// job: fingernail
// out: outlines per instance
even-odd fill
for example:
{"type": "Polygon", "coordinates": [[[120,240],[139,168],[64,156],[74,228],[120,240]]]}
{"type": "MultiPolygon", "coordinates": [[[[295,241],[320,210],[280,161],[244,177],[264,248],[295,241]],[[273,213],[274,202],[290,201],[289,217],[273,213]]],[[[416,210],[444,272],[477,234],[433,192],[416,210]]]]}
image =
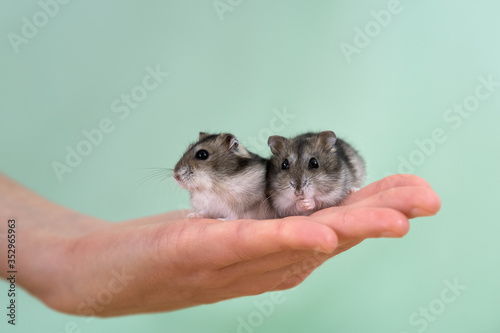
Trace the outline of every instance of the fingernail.
{"type": "Polygon", "coordinates": [[[428,216],[433,215],[433,214],[427,211],[417,207],[418,208],[413,208],[410,212],[410,217],[417,217],[428,216]]]}
{"type": "Polygon", "coordinates": [[[413,217],[421,216],[422,212],[423,211],[419,208],[412,208],[410,212],[410,216],[413,217]]]}

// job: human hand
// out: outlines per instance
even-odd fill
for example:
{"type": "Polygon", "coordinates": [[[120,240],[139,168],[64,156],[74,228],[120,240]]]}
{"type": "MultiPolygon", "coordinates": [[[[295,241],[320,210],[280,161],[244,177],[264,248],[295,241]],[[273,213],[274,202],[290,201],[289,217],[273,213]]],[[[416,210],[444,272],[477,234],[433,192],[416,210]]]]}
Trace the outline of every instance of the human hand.
{"type": "Polygon", "coordinates": [[[248,220],[226,221],[207,219],[186,219],[186,212],[175,212],[118,223],[101,222],[99,229],[95,227],[87,233],[59,238],[51,253],[59,264],[53,267],[51,286],[31,291],[49,305],[57,310],[73,314],[107,316],[174,310],[197,305],[210,303],[241,296],[260,294],[266,291],[288,289],[301,283],[311,272],[325,261],[368,238],[385,237],[400,237],[406,234],[409,228],[408,218],[434,215],[440,209],[440,199],[424,179],[410,175],[393,175],[371,184],[347,197],[341,206],[324,209],[306,217],[302,216],[271,220],[248,220]]]}

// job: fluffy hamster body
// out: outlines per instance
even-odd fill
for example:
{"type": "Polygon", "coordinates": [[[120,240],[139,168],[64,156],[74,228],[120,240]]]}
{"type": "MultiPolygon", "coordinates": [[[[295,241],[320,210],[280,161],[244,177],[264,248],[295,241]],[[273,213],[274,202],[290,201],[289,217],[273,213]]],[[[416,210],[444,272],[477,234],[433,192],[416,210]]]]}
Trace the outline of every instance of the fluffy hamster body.
{"type": "Polygon", "coordinates": [[[220,134],[199,133],[199,141],[190,146],[176,165],[173,174],[179,185],[190,192],[191,202],[194,212],[190,217],[196,217],[217,218],[227,220],[232,220],[244,218],[263,219],[274,217],[265,196],[267,160],[246,150],[238,141],[234,135],[228,133],[220,134]]]}
{"type": "Polygon", "coordinates": [[[271,136],[267,142],[273,154],[270,160],[267,177],[267,194],[270,198],[272,207],[279,217],[294,215],[308,215],[321,209],[339,204],[350,192],[358,189],[362,186],[365,176],[365,163],[359,154],[346,142],[337,138],[333,131],[326,131],[319,133],[306,133],[290,139],[279,136],[271,136]]]}

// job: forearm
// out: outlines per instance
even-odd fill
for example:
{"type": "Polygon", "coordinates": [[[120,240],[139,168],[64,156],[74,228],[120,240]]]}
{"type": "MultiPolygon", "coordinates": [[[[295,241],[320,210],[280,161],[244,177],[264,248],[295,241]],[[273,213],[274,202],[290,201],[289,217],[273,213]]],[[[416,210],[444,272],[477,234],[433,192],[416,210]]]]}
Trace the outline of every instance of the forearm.
{"type": "MultiPolygon", "coordinates": [[[[0,175],[0,245],[1,253],[6,254],[8,250],[8,220],[15,220],[15,243],[11,247],[15,252],[13,268],[9,267],[7,255],[2,255],[0,261],[0,275],[8,278],[8,271],[16,271],[16,284],[29,292],[51,307],[60,311],[71,313],[78,313],[80,304],[85,304],[81,314],[85,314],[87,309],[92,309],[92,302],[88,301],[111,282],[115,275],[128,274],[123,273],[123,267],[134,261],[138,254],[142,255],[147,249],[137,250],[153,236],[148,236],[148,229],[156,229],[153,225],[165,225],[166,222],[185,217],[188,211],[174,211],[163,215],[117,223],[112,223],[76,212],[47,200],[1,174],[0,175]]],[[[105,315],[98,307],[92,311],[97,315],[105,315]]],[[[143,272],[151,263],[144,262],[143,272]]],[[[120,301],[117,294],[114,301],[120,301]]]]}
{"type": "MultiPolygon", "coordinates": [[[[9,219],[15,219],[22,230],[24,237],[42,232],[69,235],[76,235],[87,232],[91,229],[98,227],[100,221],[94,220],[90,220],[84,215],[56,204],[40,196],[1,174],[0,175],[0,216],[1,220],[0,233],[3,235],[0,238],[0,244],[5,241],[4,233],[6,232],[6,225],[5,221],[9,219]]],[[[27,241],[23,241],[23,246],[27,245],[27,241]]]]}
{"type": "Polygon", "coordinates": [[[13,244],[10,254],[14,254],[11,259],[16,262],[8,262],[6,255],[2,255],[0,261],[0,274],[5,277],[8,271],[17,271],[16,278],[16,283],[45,302],[47,294],[53,293],[54,277],[61,277],[60,271],[66,264],[63,260],[65,248],[71,239],[101,227],[107,223],[96,219],[89,218],[84,215],[60,206],[45,199],[15,182],[0,174],[0,253],[7,253],[9,244],[13,244]],[[15,227],[14,231],[15,237],[15,243],[8,243],[8,220],[15,221],[15,227]]]}

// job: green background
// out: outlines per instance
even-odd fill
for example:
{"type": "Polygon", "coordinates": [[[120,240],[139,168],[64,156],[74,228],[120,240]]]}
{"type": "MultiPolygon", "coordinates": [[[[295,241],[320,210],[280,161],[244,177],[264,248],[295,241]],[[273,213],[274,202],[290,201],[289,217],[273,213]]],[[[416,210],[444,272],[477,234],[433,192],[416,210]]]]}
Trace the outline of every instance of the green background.
{"type": "MultiPolygon", "coordinates": [[[[46,8],[53,16],[41,13],[42,7],[36,0],[0,3],[0,170],[51,200],[85,213],[116,221],[189,207],[188,195],[170,179],[148,179],[148,167],[172,167],[190,142],[196,140],[198,131],[232,132],[252,150],[268,157],[267,136],[273,133],[288,136],[311,130],[331,129],[354,145],[368,162],[368,183],[397,172],[410,172],[426,178],[442,198],[442,209],[437,216],[412,221],[410,233],[402,239],[371,239],[324,264],[299,287],[284,293],[269,315],[255,304],[269,304],[271,293],[168,313],[93,320],[56,313],[23,291],[19,296],[18,325],[12,329],[3,314],[0,328],[15,332],[62,332],[73,325],[82,332],[136,331],[189,332],[335,332],[500,332],[500,254],[498,208],[499,190],[500,54],[500,5],[494,1],[363,1],[222,1],[227,11],[218,13],[212,1],[75,1],[46,8]],[[82,131],[95,129],[103,119],[109,119],[113,128],[81,163],[59,180],[52,166],[54,162],[65,163],[67,148],[75,149],[85,137],[82,131]],[[112,104],[124,94],[139,93],[148,68],[170,73],[127,114],[113,112],[112,104]],[[23,37],[23,17],[42,26],[16,47],[12,35],[23,37]],[[446,283],[457,283],[466,288],[453,294],[446,283]],[[454,105],[464,104],[473,111],[454,112],[454,105]],[[480,78],[497,82],[487,91],[480,78]],[[356,46],[360,46],[348,56],[341,49],[356,46]],[[421,308],[430,308],[428,320],[420,314],[421,308]],[[241,321],[252,322],[255,327],[239,328],[241,321]],[[359,34],[367,28],[371,37],[359,34]],[[394,11],[388,19],[387,7],[394,11]]],[[[0,283],[0,304],[6,304],[7,283],[0,283]]]]}

